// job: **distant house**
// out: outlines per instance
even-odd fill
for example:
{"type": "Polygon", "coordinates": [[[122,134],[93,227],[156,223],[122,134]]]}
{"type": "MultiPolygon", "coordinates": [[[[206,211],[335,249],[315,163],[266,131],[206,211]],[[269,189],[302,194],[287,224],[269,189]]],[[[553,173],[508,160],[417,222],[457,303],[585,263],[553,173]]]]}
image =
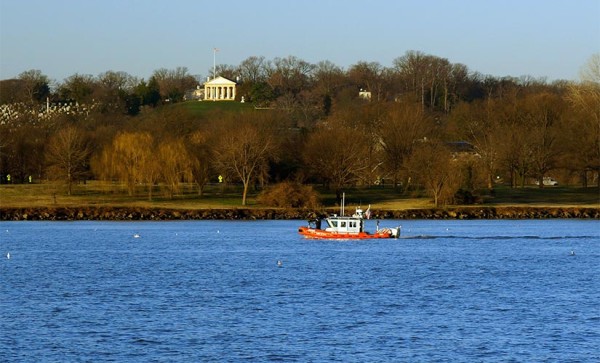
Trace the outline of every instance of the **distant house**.
{"type": "Polygon", "coordinates": [[[372,92],[361,89],[360,89],[359,93],[359,97],[370,101],[371,99],[371,93],[372,92]]]}
{"type": "Polygon", "coordinates": [[[477,158],[481,157],[477,152],[475,146],[468,142],[464,141],[456,141],[454,142],[448,142],[446,143],[452,154],[453,159],[477,158]]]}
{"type": "Polygon", "coordinates": [[[196,89],[192,89],[185,92],[184,99],[185,100],[202,100],[204,97],[204,88],[202,88],[199,84],[196,89]]]}
{"type": "Polygon", "coordinates": [[[220,76],[215,78],[204,83],[204,101],[234,101],[236,96],[236,83],[230,80],[220,76]]]}

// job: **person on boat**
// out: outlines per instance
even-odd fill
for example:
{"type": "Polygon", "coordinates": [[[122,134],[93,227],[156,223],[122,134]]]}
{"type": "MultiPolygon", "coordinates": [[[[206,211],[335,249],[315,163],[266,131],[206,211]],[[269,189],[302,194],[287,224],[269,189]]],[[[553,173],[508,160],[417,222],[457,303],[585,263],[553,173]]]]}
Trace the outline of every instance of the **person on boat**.
{"type": "Polygon", "coordinates": [[[312,219],[308,220],[309,226],[311,228],[314,223],[314,228],[317,229],[321,229],[321,224],[322,222],[320,218],[314,218],[316,219],[312,219]]]}

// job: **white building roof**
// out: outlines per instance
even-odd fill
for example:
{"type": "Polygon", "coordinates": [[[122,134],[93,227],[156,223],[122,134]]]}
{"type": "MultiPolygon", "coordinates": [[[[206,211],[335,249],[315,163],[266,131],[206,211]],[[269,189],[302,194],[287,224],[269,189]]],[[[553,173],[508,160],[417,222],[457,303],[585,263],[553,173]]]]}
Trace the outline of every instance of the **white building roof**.
{"type": "Polygon", "coordinates": [[[225,85],[229,86],[236,85],[236,82],[234,82],[230,80],[220,76],[204,83],[204,85],[225,85]]]}

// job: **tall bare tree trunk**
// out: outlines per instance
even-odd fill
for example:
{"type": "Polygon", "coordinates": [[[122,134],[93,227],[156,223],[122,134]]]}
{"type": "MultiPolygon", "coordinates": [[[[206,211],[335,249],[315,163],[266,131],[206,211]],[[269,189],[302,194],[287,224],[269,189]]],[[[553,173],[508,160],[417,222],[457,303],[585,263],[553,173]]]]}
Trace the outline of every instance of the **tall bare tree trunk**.
{"type": "Polygon", "coordinates": [[[243,186],[243,190],[242,205],[245,206],[246,204],[248,188],[249,188],[249,181],[244,181],[243,186]]]}

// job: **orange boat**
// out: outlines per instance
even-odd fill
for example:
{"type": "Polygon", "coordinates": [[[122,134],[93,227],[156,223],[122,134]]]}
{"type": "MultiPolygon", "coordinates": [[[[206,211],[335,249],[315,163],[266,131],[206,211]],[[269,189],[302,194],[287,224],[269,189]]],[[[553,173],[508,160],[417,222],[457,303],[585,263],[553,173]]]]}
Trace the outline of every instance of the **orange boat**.
{"type": "Polygon", "coordinates": [[[377,222],[377,230],[373,233],[366,232],[364,229],[364,224],[365,216],[368,220],[370,216],[370,206],[364,214],[361,208],[357,208],[355,214],[351,216],[344,216],[343,211],[344,205],[342,200],[341,216],[334,215],[323,219],[310,220],[308,226],[303,226],[299,227],[298,232],[306,238],[311,239],[366,239],[389,238],[398,238],[400,235],[401,227],[389,228],[379,228],[379,222],[377,222]],[[325,228],[322,228],[323,220],[326,224],[325,228]]]}

